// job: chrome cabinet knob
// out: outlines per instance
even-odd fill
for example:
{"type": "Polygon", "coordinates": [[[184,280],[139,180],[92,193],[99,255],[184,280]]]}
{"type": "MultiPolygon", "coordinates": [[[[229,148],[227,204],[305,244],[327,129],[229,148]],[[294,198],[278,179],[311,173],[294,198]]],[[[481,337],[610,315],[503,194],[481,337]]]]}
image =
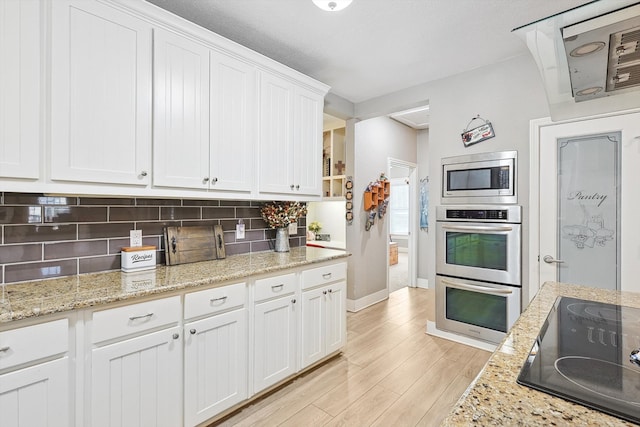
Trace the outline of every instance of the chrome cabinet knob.
{"type": "Polygon", "coordinates": [[[292,191],[294,188],[294,184],[291,184],[290,187],[292,191]]]}
{"type": "Polygon", "coordinates": [[[203,183],[204,183],[208,182],[210,178],[208,177],[204,177],[203,179],[203,183]]]}
{"type": "Polygon", "coordinates": [[[291,302],[293,304],[297,303],[296,302],[296,299],[292,299],[291,302]]]}
{"type": "Polygon", "coordinates": [[[146,171],[142,171],[140,174],[141,177],[146,177],[148,174],[148,172],[146,171]]]}
{"type": "Polygon", "coordinates": [[[211,179],[212,183],[215,183],[213,184],[217,183],[218,179],[219,178],[215,177],[211,179]]]}
{"type": "Polygon", "coordinates": [[[195,335],[197,331],[195,330],[197,329],[190,329],[190,334],[195,335]]]}
{"type": "Polygon", "coordinates": [[[173,337],[174,340],[179,338],[180,335],[178,333],[174,333],[172,337],[173,337]]]}

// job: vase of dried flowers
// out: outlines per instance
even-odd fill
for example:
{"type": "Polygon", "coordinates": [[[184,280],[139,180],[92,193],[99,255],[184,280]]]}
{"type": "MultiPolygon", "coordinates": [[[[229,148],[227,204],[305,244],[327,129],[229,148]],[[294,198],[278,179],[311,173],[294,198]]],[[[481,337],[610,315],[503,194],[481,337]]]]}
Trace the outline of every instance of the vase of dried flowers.
{"type": "Polygon", "coordinates": [[[288,227],[291,224],[296,222],[307,213],[306,205],[296,202],[270,202],[263,205],[261,209],[261,215],[270,228],[276,229],[276,235],[274,249],[277,252],[288,252],[290,249],[288,227]]]}

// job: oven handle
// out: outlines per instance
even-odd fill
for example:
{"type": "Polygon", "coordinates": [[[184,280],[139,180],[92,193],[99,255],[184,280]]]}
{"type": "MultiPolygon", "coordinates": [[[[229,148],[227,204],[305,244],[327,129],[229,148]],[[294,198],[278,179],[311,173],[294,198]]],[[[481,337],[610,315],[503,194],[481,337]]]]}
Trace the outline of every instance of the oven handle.
{"type": "Polygon", "coordinates": [[[501,296],[504,295],[509,295],[514,292],[510,289],[499,289],[497,288],[466,284],[453,282],[445,279],[441,279],[442,283],[461,289],[476,292],[501,296]]]}
{"type": "Polygon", "coordinates": [[[486,231],[491,232],[508,231],[512,231],[514,227],[508,226],[469,226],[447,225],[441,225],[445,229],[457,231],[486,231]]]}

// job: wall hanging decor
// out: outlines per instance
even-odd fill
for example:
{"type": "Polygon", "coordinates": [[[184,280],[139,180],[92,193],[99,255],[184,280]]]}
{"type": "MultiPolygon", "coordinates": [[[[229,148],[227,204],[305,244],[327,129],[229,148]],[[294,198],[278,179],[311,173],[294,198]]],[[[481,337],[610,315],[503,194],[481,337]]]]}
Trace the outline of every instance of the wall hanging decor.
{"type": "Polygon", "coordinates": [[[429,192],[428,188],[429,180],[428,176],[423,179],[420,179],[420,210],[419,214],[420,222],[420,229],[424,230],[428,230],[428,212],[429,192]]]}
{"type": "Polygon", "coordinates": [[[365,211],[367,211],[367,219],[365,225],[365,230],[368,232],[375,222],[376,215],[381,220],[385,214],[389,202],[390,190],[391,187],[390,182],[382,172],[378,180],[370,182],[364,192],[363,199],[363,206],[365,211]]]}
{"type": "Polygon", "coordinates": [[[353,221],[353,180],[352,176],[346,177],[345,186],[346,191],[345,192],[345,197],[346,201],[345,206],[346,211],[345,216],[346,221],[347,225],[351,225],[353,221]]]}
{"type": "Polygon", "coordinates": [[[463,131],[461,137],[465,147],[472,145],[487,139],[494,137],[495,135],[491,122],[480,117],[480,115],[475,116],[477,117],[472,118],[463,131]],[[471,124],[478,119],[484,123],[479,126],[474,128],[470,128],[471,124]]]}

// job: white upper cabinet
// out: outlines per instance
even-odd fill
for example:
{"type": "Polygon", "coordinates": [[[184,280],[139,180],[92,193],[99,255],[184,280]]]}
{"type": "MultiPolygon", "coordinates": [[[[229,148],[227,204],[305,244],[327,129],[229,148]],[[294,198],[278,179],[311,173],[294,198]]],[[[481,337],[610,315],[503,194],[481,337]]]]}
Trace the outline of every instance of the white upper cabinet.
{"type": "Polygon", "coordinates": [[[264,72],[261,74],[260,137],[260,173],[259,188],[260,192],[273,193],[293,193],[295,186],[293,174],[293,116],[294,86],[286,80],[264,72]]]}
{"type": "Polygon", "coordinates": [[[0,177],[11,178],[25,178],[38,179],[39,173],[40,113],[41,109],[40,88],[40,2],[36,0],[2,0],[0,4],[0,177]]]}
{"type": "Polygon", "coordinates": [[[318,160],[322,158],[323,109],[324,105],[324,97],[298,86],[296,90],[294,114],[294,143],[293,147],[294,157],[293,163],[296,186],[299,185],[299,193],[307,195],[318,196],[322,195],[322,177],[321,164],[318,160]]]}
{"type": "Polygon", "coordinates": [[[261,85],[260,180],[259,188],[261,193],[278,193],[289,197],[306,196],[321,196],[321,157],[323,96],[317,94],[294,84],[287,80],[268,73],[263,73],[261,85]]]}
{"type": "Polygon", "coordinates": [[[13,191],[139,197],[180,197],[252,199],[317,200],[322,196],[321,154],[323,98],[329,87],[285,66],[141,0],[0,0],[0,183],[11,183],[13,191]]]}
{"type": "Polygon", "coordinates": [[[212,50],[211,55],[211,109],[210,184],[212,189],[221,190],[249,191],[253,189],[254,152],[257,145],[256,133],[257,129],[256,120],[257,101],[256,86],[256,71],[253,65],[212,50]]]}
{"type": "Polygon", "coordinates": [[[159,29],[154,31],[154,124],[153,185],[162,186],[207,189],[209,178],[209,49],[205,46],[173,33],[159,29]]]}
{"type": "Polygon", "coordinates": [[[162,30],[155,30],[154,35],[154,185],[159,186],[211,190],[252,191],[253,165],[252,157],[254,140],[255,90],[255,68],[250,64],[213,50],[188,38],[162,30]]]}
{"type": "Polygon", "coordinates": [[[57,0],[52,2],[51,101],[51,179],[56,180],[118,184],[148,185],[150,179],[151,143],[152,30],[150,24],[102,3],[94,1],[70,0],[57,0]]]}

